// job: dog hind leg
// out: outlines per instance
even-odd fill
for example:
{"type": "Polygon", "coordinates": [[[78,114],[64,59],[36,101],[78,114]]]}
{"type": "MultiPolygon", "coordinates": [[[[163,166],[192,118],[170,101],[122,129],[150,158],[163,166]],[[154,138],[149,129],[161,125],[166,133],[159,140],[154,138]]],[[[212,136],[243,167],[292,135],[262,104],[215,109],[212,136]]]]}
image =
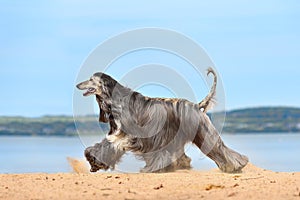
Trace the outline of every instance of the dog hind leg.
{"type": "Polygon", "coordinates": [[[145,173],[159,173],[170,172],[175,170],[173,165],[172,164],[172,158],[171,154],[167,151],[163,150],[160,150],[156,152],[147,153],[143,154],[142,157],[145,161],[146,163],[145,167],[140,170],[140,172],[145,173]]]}
{"type": "Polygon", "coordinates": [[[163,150],[158,152],[145,154],[142,156],[146,163],[146,165],[142,170],[141,168],[141,172],[148,173],[154,172],[155,173],[161,173],[172,172],[176,170],[185,169],[191,169],[191,160],[184,152],[184,151],[177,152],[172,154],[168,151],[163,150]]]}
{"type": "Polygon", "coordinates": [[[203,115],[203,120],[200,125],[197,133],[193,141],[193,142],[201,151],[215,162],[221,171],[225,172],[230,173],[240,172],[243,167],[248,163],[248,158],[229,148],[224,144],[220,136],[217,131],[212,124],[208,117],[203,115]]]}
{"type": "Polygon", "coordinates": [[[175,170],[191,169],[191,159],[192,158],[188,157],[184,152],[177,160],[173,162],[173,163],[175,170]]]}

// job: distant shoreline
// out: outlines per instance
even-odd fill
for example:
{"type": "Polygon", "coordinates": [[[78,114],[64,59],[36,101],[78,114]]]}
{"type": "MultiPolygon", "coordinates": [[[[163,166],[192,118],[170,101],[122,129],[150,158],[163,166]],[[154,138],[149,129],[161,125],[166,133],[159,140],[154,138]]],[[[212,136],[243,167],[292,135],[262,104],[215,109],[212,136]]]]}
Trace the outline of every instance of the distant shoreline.
{"type": "MultiPolygon", "coordinates": [[[[69,136],[77,136],[77,128],[84,132],[83,134],[92,135],[99,135],[99,130],[106,133],[109,129],[108,124],[98,123],[98,116],[91,115],[76,117],[76,122],[75,124],[73,116],[66,116],[60,115],[58,116],[46,116],[33,118],[23,117],[0,117],[0,136],[69,136]]],[[[259,108],[253,108],[233,110],[226,112],[226,120],[223,129],[223,134],[251,134],[296,133],[300,133],[300,108],[282,107],[263,107],[259,108]]],[[[217,113],[208,114],[215,118],[222,117],[225,113],[217,113]]]]}
{"type": "MultiPolygon", "coordinates": [[[[31,137],[54,138],[67,138],[84,137],[94,137],[105,136],[105,134],[88,134],[84,136],[79,136],[78,134],[70,135],[8,135],[2,134],[4,135],[0,135],[0,139],[2,137],[25,137],[23,138],[31,137]]],[[[296,135],[300,134],[300,132],[244,132],[242,133],[222,133],[219,135],[233,135],[231,136],[238,135],[296,135]]]]}

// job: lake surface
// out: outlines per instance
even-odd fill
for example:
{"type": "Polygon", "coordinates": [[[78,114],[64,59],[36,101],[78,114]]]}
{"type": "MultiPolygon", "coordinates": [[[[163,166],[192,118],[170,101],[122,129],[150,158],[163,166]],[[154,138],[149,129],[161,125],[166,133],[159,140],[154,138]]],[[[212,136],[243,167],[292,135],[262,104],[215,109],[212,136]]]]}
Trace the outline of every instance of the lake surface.
{"type": "MultiPolygon", "coordinates": [[[[86,147],[100,140],[100,136],[78,138],[80,137],[10,137],[2,136],[0,139],[0,173],[20,173],[45,172],[49,173],[62,172],[70,172],[71,168],[68,164],[66,157],[71,157],[80,159],[84,159],[83,152],[86,147]]],[[[300,134],[288,134],[237,134],[233,135],[223,134],[222,137],[226,145],[248,156],[251,162],[257,166],[275,171],[283,171],[287,172],[300,171],[300,134]]],[[[205,170],[217,167],[213,162],[204,156],[197,148],[192,145],[187,145],[186,152],[192,159],[193,169],[205,170]]],[[[143,167],[144,163],[137,160],[130,152],[127,156],[126,154],[116,169],[117,172],[137,172],[143,167]]]]}

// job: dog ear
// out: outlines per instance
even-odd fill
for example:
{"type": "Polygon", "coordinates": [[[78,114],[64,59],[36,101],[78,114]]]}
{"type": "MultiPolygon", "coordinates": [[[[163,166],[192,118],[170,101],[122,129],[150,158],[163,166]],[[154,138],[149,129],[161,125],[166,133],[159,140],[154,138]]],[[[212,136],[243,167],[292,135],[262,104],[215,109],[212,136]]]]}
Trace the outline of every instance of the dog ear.
{"type": "Polygon", "coordinates": [[[106,113],[100,108],[99,118],[99,122],[107,123],[108,121],[108,119],[106,113]]]}
{"type": "Polygon", "coordinates": [[[100,96],[96,95],[96,100],[98,104],[100,112],[99,113],[99,122],[107,123],[109,121],[107,113],[105,112],[103,107],[103,103],[100,98],[100,96]]]}

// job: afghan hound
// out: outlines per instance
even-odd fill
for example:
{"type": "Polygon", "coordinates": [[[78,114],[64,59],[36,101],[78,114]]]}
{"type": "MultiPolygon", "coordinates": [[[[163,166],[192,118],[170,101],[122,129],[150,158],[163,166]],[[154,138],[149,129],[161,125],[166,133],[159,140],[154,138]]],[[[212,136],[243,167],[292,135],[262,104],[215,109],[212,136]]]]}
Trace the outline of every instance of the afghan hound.
{"type": "Polygon", "coordinates": [[[189,169],[191,159],[184,152],[184,146],[189,142],[193,143],[206,155],[213,160],[222,171],[230,173],[235,172],[239,172],[248,162],[248,158],[227,147],[223,142],[217,130],[216,130],[206,112],[214,103],[214,98],[216,90],[217,77],[215,72],[210,68],[207,72],[214,74],[214,83],[208,96],[199,103],[195,104],[185,99],[173,98],[150,98],[123,86],[110,76],[104,73],[95,73],[90,79],[78,84],[77,88],[81,90],[86,90],[83,96],[95,95],[100,109],[99,121],[110,124],[110,130],[103,141],[85,149],[85,155],[91,166],[91,171],[94,172],[100,169],[106,170],[110,168],[114,168],[115,164],[119,162],[123,154],[127,151],[133,152],[136,156],[145,161],[146,165],[140,172],[166,172],[178,169],[189,169]]]}

